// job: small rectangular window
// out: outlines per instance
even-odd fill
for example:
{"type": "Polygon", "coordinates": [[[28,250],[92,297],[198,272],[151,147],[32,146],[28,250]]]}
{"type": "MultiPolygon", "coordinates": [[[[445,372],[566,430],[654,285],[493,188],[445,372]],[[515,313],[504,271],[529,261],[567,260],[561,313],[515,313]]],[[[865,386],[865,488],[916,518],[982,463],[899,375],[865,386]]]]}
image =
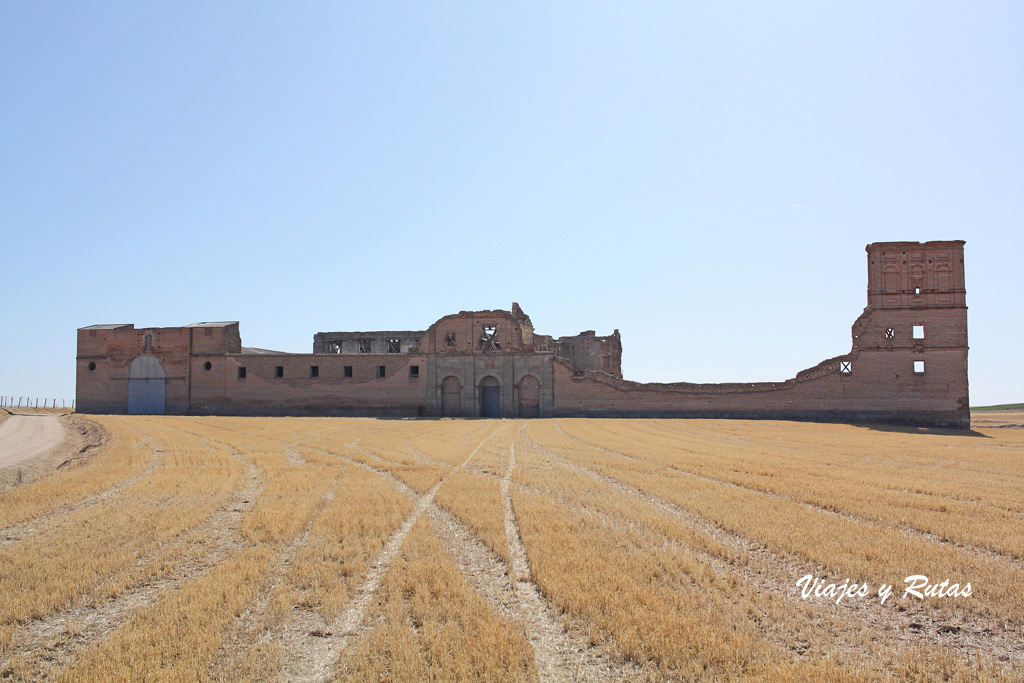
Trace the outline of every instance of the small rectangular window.
{"type": "Polygon", "coordinates": [[[381,365],[377,367],[377,377],[380,378],[384,378],[385,376],[385,365],[381,365]]]}
{"type": "Polygon", "coordinates": [[[389,339],[387,353],[401,353],[401,339],[389,339]]]}
{"type": "Polygon", "coordinates": [[[419,365],[412,365],[409,370],[410,378],[413,379],[419,379],[419,365]]]}
{"type": "Polygon", "coordinates": [[[275,377],[278,378],[282,378],[284,373],[283,374],[284,369],[283,366],[276,366],[275,369],[275,377]]]}
{"type": "Polygon", "coordinates": [[[840,370],[841,374],[852,374],[852,362],[848,361],[840,361],[840,370]]]}
{"type": "Polygon", "coordinates": [[[913,325],[913,339],[924,339],[924,325],[913,325]]]}
{"type": "Polygon", "coordinates": [[[359,353],[371,353],[371,340],[359,340],[358,347],[359,353]]]}
{"type": "Polygon", "coordinates": [[[925,372],[925,362],[922,360],[918,361],[914,361],[914,373],[921,374],[925,372]]]}
{"type": "Polygon", "coordinates": [[[894,337],[894,332],[895,334],[894,328],[889,327],[891,328],[886,328],[885,333],[885,338],[888,339],[893,339],[894,337]]]}
{"type": "Polygon", "coordinates": [[[353,366],[344,366],[343,373],[344,378],[353,378],[353,366]]]}
{"type": "Polygon", "coordinates": [[[915,287],[914,294],[916,295],[920,295],[921,293],[921,288],[919,287],[915,287]]]}
{"type": "Polygon", "coordinates": [[[456,347],[456,335],[457,334],[453,333],[446,334],[445,345],[448,348],[452,348],[456,347]]]}
{"type": "Polygon", "coordinates": [[[246,367],[242,366],[243,367],[238,367],[238,378],[241,379],[245,379],[246,377],[246,367]]]}
{"type": "Polygon", "coordinates": [[[317,366],[310,366],[310,376],[311,378],[315,378],[319,377],[319,367],[317,366]]]}

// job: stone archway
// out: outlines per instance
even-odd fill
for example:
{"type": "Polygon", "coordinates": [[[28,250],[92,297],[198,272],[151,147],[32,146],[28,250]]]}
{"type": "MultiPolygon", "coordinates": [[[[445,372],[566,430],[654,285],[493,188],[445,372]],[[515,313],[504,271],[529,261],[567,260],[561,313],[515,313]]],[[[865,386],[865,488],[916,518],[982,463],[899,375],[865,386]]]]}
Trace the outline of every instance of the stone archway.
{"type": "Polygon", "coordinates": [[[480,383],[480,417],[501,418],[500,394],[501,388],[497,379],[492,376],[487,376],[482,379],[480,383]]]}
{"type": "Polygon", "coordinates": [[[519,417],[526,418],[536,418],[540,416],[540,383],[538,379],[532,375],[527,375],[522,378],[519,387],[519,417]]]}
{"type": "Polygon", "coordinates": [[[449,375],[442,381],[441,388],[442,408],[440,413],[444,416],[456,416],[461,415],[461,395],[462,387],[457,377],[449,375]]]}
{"type": "Polygon", "coordinates": [[[156,356],[146,354],[138,357],[132,361],[129,370],[128,414],[165,414],[166,388],[166,374],[156,356]]]}

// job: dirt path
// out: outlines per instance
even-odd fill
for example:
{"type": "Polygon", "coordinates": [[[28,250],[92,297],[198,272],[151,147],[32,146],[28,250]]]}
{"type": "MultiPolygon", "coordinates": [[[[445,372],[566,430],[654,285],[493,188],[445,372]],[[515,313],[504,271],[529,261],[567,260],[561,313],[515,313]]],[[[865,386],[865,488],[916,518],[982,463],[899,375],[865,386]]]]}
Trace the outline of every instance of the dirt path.
{"type": "Polygon", "coordinates": [[[0,425],[0,467],[6,467],[30,460],[49,451],[61,444],[65,436],[65,430],[57,415],[12,415],[0,425]]]}
{"type": "Polygon", "coordinates": [[[639,675],[639,671],[630,671],[624,666],[615,666],[590,645],[582,634],[574,634],[564,629],[554,611],[542,595],[533,578],[525,547],[522,541],[511,500],[512,475],[516,467],[515,442],[522,434],[526,426],[524,421],[509,444],[507,468],[500,483],[506,535],[512,560],[509,575],[515,608],[522,621],[533,649],[539,676],[542,682],[583,681],[592,682],[630,680],[639,675]]]}
{"type": "MultiPolygon", "coordinates": [[[[398,530],[394,532],[356,590],[344,613],[328,625],[322,636],[308,641],[300,659],[290,663],[293,670],[286,671],[287,680],[323,682],[334,675],[333,669],[350,642],[355,641],[370,628],[362,622],[374,594],[398,553],[406,537],[420,516],[433,507],[433,500],[437,491],[455,471],[466,468],[485,442],[495,435],[498,430],[494,430],[478,444],[459,467],[455,468],[439,481],[425,494],[419,495],[387,470],[380,470],[365,463],[336,454],[332,454],[355,465],[366,468],[385,477],[395,485],[397,489],[415,501],[414,509],[398,530]]],[[[364,452],[357,443],[349,444],[364,452]]]]}

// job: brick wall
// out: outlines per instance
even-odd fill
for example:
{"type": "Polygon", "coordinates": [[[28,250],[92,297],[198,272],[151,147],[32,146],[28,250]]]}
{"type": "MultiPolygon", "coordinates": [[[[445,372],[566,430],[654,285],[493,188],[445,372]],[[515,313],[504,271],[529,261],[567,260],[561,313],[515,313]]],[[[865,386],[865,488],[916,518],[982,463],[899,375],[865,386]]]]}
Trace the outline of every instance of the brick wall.
{"type": "Polygon", "coordinates": [[[691,384],[641,384],[576,369],[569,363],[557,361],[554,374],[555,416],[645,416],[768,417],[825,420],[870,421],[970,428],[967,370],[967,320],[963,267],[963,241],[918,243],[880,243],[868,245],[869,305],[853,325],[851,352],[822,362],[787,381],[768,383],[691,384]],[[914,339],[914,326],[919,326],[924,337],[914,339]],[[915,362],[923,362],[923,372],[915,372],[915,362]]]}
{"type": "Polygon", "coordinates": [[[762,383],[691,384],[641,384],[616,377],[622,349],[618,333],[600,338],[592,332],[557,340],[533,333],[532,323],[522,310],[464,312],[442,318],[423,333],[417,349],[402,347],[402,353],[306,354],[242,353],[238,323],[202,323],[186,327],[136,329],[131,325],[95,326],[78,330],[77,391],[80,412],[127,413],[130,365],[143,354],[157,359],[166,377],[166,412],[208,414],[441,415],[445,404],[454,413],[469,416],[481,414],[481,381],[495,381],[500,388],[500,416],[695,416],[870,421],[969,428],[968,349],[962,241],[918,243],[896,242],[868,244],[868,306],[852,326],[850,352],[825,360],[785,381],[762,383]],[[480,350],[478,343],[485,325],[494,325],[501,350],[480,350]],[[442,386],[452,376],[460,390],[444,399],[442,386]],[[445,344],[448,333],[455,335],[455,347],[445,344]]]}

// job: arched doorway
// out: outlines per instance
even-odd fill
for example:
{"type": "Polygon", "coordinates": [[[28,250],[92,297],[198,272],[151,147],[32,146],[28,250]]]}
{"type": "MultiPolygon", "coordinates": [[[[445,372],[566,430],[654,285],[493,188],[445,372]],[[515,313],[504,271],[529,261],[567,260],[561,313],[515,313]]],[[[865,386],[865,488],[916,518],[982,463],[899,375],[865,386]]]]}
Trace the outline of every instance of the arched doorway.
{"type": "Polygon", "coordinates": [[[443,416],[457,416],[461,414],[461,384],[456,376],[448,376],[443,381],[441,386],[442,394],[442,408],[441,412],[443,416]]]}
{"type": "Polygon", "coordinates": [[[128,414],[165,414],[166,374],[157,358],[151,355],[142,355],[133,360],[130,366],[129,375],[128,414]]]}
{"type": "Polygon", "coordinates": [[[540,416],[540,383],[538,379],[530,374],[522,378],[519,388],[519,417],[526,418],[535,418],[540,416]]]}
{"type": "Polygon", "coordinates": [[[497,418],[501,416],[500,403],[500,386],[498,380],[491,376],[486,376],[480,383],[480,417],[497,418]]]}

